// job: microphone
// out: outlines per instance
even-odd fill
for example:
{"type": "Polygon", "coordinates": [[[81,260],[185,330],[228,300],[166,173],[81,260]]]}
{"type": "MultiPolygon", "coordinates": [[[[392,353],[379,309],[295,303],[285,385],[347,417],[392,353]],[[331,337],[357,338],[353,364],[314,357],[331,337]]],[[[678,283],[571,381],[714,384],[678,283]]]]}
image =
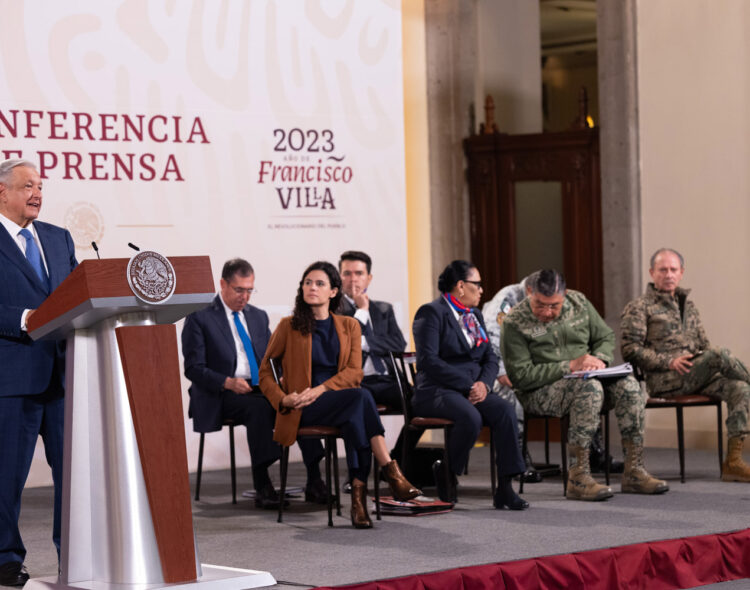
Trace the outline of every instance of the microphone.
{"type": "Polygon", "coordinates": [[[140,248],[133,244],[134,243],[128,242],[128,246],[136,251],[140,252],[140,248]]]}
{"type": "Polygon", "coordinates": [[[92,241],[91,244],[92,247],[96,253],[98,259],[100,259],[99,250],[97,245],[95,241],[92,241]]]}

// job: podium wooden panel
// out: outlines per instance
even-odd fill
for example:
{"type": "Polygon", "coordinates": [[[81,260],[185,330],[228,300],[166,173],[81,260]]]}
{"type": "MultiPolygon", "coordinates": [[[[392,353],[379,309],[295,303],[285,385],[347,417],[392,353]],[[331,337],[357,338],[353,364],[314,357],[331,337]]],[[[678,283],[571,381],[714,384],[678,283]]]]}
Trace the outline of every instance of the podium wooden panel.
{"type": "Polygon", "coordinates": [[[172,583],[196,579],[195,553],[185,440],[176,334],[174,325],[120,327],[115,330],[123,366],[125,379],[152,518],[165,582],[172,583]]]}

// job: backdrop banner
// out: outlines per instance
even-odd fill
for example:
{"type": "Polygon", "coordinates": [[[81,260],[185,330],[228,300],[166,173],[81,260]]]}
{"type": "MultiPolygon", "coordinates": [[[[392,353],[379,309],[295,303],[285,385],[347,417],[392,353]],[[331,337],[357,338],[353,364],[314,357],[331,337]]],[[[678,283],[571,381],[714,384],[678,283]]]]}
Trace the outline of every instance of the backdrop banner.
{"type": "Polygon", "coordinates": [[[318,258],[336,262],[343,249],[365,250],[374,258],[372,297],[393,302],[399,322],[406,327],[407,294],[401,8],[397,0],[362,2],[350,0],[238,0],[185,2],[126,0],[122,2],[31,0],[22,2],[2,1],[4,32],[0,37],[0,158],[25,158],[38,165],[46,188],[40,219],[67,227],[73,235],[79,260],[95,257],[91,244],[95,240],[102,257],[130,257],[129,243],[167,255],[210,255],[215,277],[226,259],[241,256],[255,266],[257,292],[251,302],[269,311],[272,325],[290,312],[303,269],[318,258]]]}

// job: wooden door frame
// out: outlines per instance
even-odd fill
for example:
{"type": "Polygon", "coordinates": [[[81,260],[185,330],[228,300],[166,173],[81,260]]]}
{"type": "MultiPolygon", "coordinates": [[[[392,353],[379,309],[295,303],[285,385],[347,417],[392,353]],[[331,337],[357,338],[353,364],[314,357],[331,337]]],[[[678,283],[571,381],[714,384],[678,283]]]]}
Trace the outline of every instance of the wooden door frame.
{"type": "Polygon", "coordinates": [[[604,309],[602,258],[601,182],[600,177],[598,128],[551,133],[514,135],[496,133],[473,136],[463,141],[468,161],[467,176],[470,191],[470,225],[473,261],[482,273],[488,298],[505,285],[518,282],[516,263],[516,234],[515,183],[521,181],[554,181],[562,184],[563,213],[564,271],[569,287],[583,291],[603,316],[604,309]]]}

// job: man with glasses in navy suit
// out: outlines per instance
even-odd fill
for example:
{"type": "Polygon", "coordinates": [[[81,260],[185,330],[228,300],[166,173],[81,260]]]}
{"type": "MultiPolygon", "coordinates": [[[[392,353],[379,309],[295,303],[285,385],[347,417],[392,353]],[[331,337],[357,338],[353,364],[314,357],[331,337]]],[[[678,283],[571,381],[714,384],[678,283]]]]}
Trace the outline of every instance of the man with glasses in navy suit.
{"type": "Polygon", "coordinates": [[[280,447],[272,440],[275,412],[258,387],[258,369],[270,338],[269,321],[266,312],[248,303],[254,290],[255,279],[253,267],[245,260],[237,258],[226,262],[223,267],[219,293],[208,307],[188,315],[182,332],[182,346],[185,376],[191,381],[189,414],[193,421],[194,431],[203,433],[221,430],[224,421],[228,419],[246,426],[248,444],[250,451],[255,492],[255,506],[266,509],[277,509],[279,500],[268,474],[268,467],[280,457],[280,447]]]}
{"type": "Polygon", "coordinates": [[[51,468],[54,485],[53,539],[59,555],[61,523],[61,495],[63,460],[65,341],[32,341],[27,332],[27,322],[35,310],[77,265],[72,238],[68,230],[37,220],[43,202],[41,177],[32,162],[17,159],[0,162],[0,358],[2,362],[0,373],[0,586],[23,586],[29,577],[23,563],[26,553],[18,527],[22,493],[30,468],[38,436],[42,435],[47,461],[51,468]]]}

